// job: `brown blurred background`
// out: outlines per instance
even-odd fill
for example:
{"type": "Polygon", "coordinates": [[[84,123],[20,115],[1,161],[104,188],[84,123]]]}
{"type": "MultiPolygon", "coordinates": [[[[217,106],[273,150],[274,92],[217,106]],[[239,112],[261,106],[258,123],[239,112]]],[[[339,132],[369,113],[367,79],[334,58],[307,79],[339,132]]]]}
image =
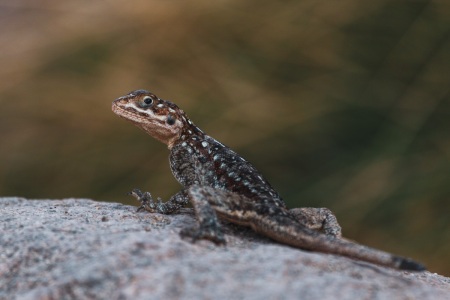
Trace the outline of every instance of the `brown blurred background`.
{"type": "Polygon", "coordinates": [[[113,99],[139,88],[151,90],[163,99],[174,100],[206,132],[234,149],[256,165],[262,171],[291,207],[307,206],[328,207],[336,213],[346,236],[365,244],[421,260],[434,272],[450,275],[450,2],[446,1],[283,1],[278,2],[248,1],[15,1],[1,0],[0,5],[0,195],[39,198],[81,197],[135,204],[125,193],[137,186],[165,199],[179,189],[169,170],[167,148],[112,113],[110,107],[113,99]]]}

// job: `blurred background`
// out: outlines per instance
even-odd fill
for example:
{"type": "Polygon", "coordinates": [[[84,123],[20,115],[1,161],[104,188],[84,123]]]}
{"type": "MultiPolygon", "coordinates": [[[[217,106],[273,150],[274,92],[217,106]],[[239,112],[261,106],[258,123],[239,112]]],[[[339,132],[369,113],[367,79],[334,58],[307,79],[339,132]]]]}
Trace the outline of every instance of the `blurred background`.
{"type": "Polygon", "coordinates": [[[432,272],[450,276],[450,4],[446,1],[280,1],[132,1],[12,1],[0,0],[0,195],[58,199],[73,197],[136,204],[126,193],[136,186],[168,200],[180,187],[169,171],[167,148],[111,112],[111,101],[135,89],[148,89],[164,99],[176,102],[200,128],[253,162],[285,199],[289,207],[328,207],[336,213],[346,236],[362,243],[416,259],[425,263],[432,272]]]}

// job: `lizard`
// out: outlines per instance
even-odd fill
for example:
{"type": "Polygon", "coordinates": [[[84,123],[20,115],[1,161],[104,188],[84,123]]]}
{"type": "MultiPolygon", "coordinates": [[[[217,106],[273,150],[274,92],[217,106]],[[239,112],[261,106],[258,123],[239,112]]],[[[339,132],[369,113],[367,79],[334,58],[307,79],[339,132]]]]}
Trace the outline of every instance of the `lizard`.
{"type": "Polygon", "coordinates": [[[219,245],[227,243],[219,220],[225,220],[238,225],[248,226],[256,232],[277,242],[301,249],[338,255],[396,269],[414,271],[426,271],[425,266],[413,260],[359,244],[353,241],[343,238],[341,228],[332,212],[325,208],[298,208],[288,209],[282,198],[254,166],[228,147],[206,134],[190,120],[184,111],[171,101],[164,100],[152,93],[145,90],[135,90],[113,101],[112,112],[129,121],[157,140],[167,145],[170,152],[169,160],[172,173],[183,188],[165,203],[159,198],[155,201],[149,192],[133,189],[129,194],[136,198],[141,204],[137,211],[145,210],[152,213],[173,214],[190,203],[193,207],[197,221],[196,227],[181,229],[180,236],[190,238],[193,242],[199,239],[209,240],[219,245]]]}

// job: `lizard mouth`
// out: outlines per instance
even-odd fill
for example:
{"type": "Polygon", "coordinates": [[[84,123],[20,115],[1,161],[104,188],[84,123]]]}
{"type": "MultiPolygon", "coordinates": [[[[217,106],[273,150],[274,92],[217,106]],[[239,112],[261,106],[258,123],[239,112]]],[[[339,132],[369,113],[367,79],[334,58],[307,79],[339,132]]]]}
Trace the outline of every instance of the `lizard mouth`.
{"type": "Polygon", "coordinates": [[[119,114],[117,113],[123,111],[123,109],[115,102],[121,98],[118,99],[113,101],[112,104],[112,111],[117,114],[119,114]]]}
{"type": "Polygon", "coordinates": [[[120,100],[120,98],[112,102],[112,111],[117,115],[128,120],[138,122],[143,121],[141,120],[146,118],[142,117],[138,117],[140,116],[138,112],[131,108],[122,107],[121,105],[117,103],[117,100],[120,100]]]}
{"type": "Polygon", "coordinates": [[[126,115],[127,115],[127,111],[116,102],[118,100],[116,100],[112,102],[112,111],[117,115],[121,117],[127,118],[126,115]]]}

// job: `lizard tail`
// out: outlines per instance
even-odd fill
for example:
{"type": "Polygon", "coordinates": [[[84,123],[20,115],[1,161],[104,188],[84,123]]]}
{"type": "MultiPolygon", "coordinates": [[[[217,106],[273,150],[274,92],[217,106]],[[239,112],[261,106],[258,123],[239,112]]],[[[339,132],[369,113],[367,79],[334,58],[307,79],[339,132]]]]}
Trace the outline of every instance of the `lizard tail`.
{"type": "Polygon", "coordinates": [[[326,235],[308,228],[302,225],[288,216],[277,214],[269,218],[256,218],[250,223],[254,230],[279,242],[298,248],[308,250],[340,255],[360,260],[401,270],[418,271],[426,271],[425,266],[415,261],[408,258],[398,256],[379,250],[358,244],[349,240],[326,235]]]}

